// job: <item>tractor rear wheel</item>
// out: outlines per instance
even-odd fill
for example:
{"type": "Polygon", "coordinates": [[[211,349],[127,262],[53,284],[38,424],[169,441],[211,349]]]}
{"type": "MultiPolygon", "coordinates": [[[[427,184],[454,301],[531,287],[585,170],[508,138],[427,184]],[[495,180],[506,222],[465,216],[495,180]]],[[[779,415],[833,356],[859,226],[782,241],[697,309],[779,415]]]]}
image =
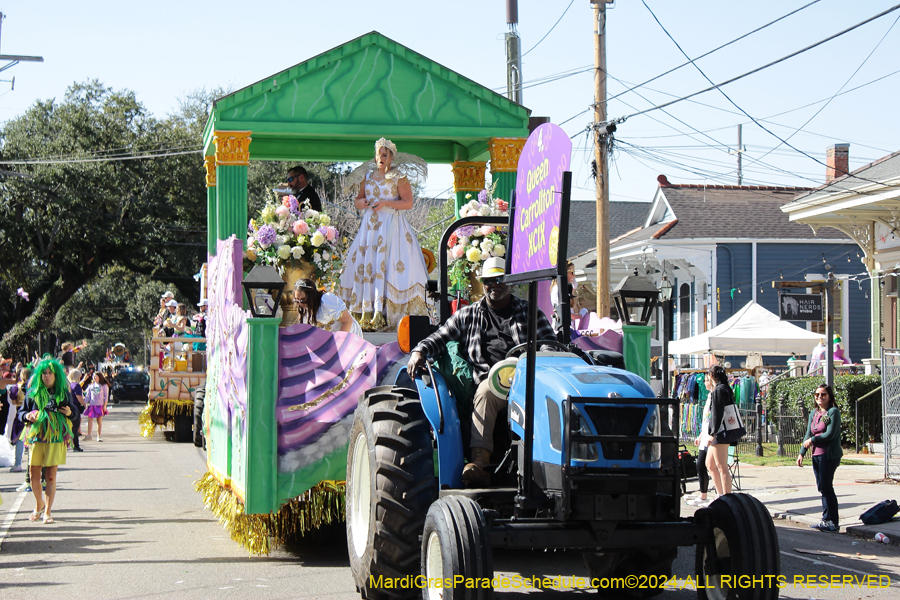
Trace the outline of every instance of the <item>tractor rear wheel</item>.
{"type": "Polygon", "coordinates": [[[696,552],[696,574],[705,587],[698,586],[698,600],[774,600],[778,598],[777,577],[780,573],[780,554],[776,530],[767,509],[754,497],[743,494],[729,494],[719,498],[703,510],[711,523],[713,538],[709,544],[698,545],[696,552]],[[739,576],[748,576],[751,584],[745,586],[739,582],[730,585],[722,580],[722,576],[730,576],[733,583],[739,576]],[[761,586],[751,582],[761,580],[765,583],[761,586]]]}
{"type": "Polygon", "coordinates": [[[417,591],[412,585],[408,589],[386,588],[383,580],[417,575],[419,571],[420,547],[418,541],[429,507],[436,497],[437,488],[434,477],[433,449],[430,427],[414,391],[384,386],[367,391],[356,410],[350,436],[347,469],[346,512],[348,548],[351,566],[357,588],[363,598],[376,600],[415,596],[417,591]]]}

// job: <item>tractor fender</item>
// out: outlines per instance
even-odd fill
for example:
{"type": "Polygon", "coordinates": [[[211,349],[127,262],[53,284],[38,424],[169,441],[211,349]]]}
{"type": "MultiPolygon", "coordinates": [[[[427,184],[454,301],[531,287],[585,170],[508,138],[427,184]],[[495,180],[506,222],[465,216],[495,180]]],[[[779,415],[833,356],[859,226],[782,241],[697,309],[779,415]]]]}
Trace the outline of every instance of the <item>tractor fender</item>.
{"type": "Polygon", "coordinates": [[[430,374],[416,376],[415,383],[424,413],[432,428],[437,447],[438,478],[440,487],[448,486],[454,490],[462,487],[461,475],[464,464],[464,451],[460,423],[455,400],[441,374],[433,369],[430,374]]]}

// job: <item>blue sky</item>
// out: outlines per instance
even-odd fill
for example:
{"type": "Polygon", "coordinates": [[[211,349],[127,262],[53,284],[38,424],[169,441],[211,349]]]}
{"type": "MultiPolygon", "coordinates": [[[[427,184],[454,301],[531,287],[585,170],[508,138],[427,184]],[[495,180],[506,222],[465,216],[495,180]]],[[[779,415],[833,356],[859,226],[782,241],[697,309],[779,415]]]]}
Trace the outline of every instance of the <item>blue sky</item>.
{"type": "MultiPolygon", "coordinates": [[[[4,3],[0,53],[44,56],[45,63],[24,63],[0,73],[0,79],[16,78],[15,91],[0,82],[0,122],[16,117],[39,99],[60,98],[70,83],[96,78],[112,88],[129,89],[158,117],[177,108],[178,98],[198,88],[243,87],[374,29],[483,85],[505,93],[505,4],[503,0],[396,0],[385,3],[353,0],[273,2],[159,0],[155,2],[19,0],[4,3]]],[[[651,200],[661,172],[673,183],[735,184],[736,124],[743,123],[744,184],[814,186],[824,183],[824,149],[835,143],[849,143],[852,169],[900,149],[900,121],[896,114],[900,70],[900,27],[898,10],[837,39],[722,88],[739,108],[800,151],[787,147],[715,91],[635,117],[619,125],[611,175],[612,200],[651,200]],[[826,98],[865,84],[870,84],[836,97],[816,116],[826,98]]],[[[584,112],[593,101],[593,24],[589,0],[535,0],[519,0],[519,30],[523,45],[524,103],[535,115],[548,116],[573,136],[573,199],[594,199],[589,163],[593,155],[584,133],[593,113],[584,112]],[[544,78],[574,71],[578,74],[537,85],[544,78]],[[538,43],[565,11],[565,15],[543,41],[538,43]]],[[[893,0],[843,1],[823,0],[696,63],[713,82],[719,83],[806,47],[893,6],[893,0]]],[[[646,4],[687,54],[693,58],[803,6],[812,0],[768,0],[748,2],[646,0],[646,4]]],[[[686,62],[641,0],[620,0],[607,14],[609,97],[686,62]]],[[[708,87],[710,83],[691,65],[608,102],[609,117],[623,117],[708,87]]],[[[435,165],[424,189],[429,196],[444,193],[453,182],[448,166],[435,165]]]]}

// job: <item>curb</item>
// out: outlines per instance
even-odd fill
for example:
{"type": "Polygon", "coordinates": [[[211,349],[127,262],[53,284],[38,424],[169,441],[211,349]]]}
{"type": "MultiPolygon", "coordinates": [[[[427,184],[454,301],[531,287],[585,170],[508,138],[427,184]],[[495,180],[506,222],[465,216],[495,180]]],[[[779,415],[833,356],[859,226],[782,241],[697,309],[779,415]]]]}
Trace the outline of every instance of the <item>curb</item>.
{"type": "MultiPolygon", "coordinates": [[[[877,526],[869,526],[861,524],[853,524],[855,525],[842,526],[842,531],[837,533],[845,533],[873,541],[878,529],[877,526]]],[[[809,525],[815,524],[817,520],[813,518],[782,511],[775,511],[769,510],[773,520],[778,520],[789,521],[800,524],[809,525]]],[[[887,534],[891,541],[889,545],[894,546],[900,546],[900,535],[887,534]]]]}

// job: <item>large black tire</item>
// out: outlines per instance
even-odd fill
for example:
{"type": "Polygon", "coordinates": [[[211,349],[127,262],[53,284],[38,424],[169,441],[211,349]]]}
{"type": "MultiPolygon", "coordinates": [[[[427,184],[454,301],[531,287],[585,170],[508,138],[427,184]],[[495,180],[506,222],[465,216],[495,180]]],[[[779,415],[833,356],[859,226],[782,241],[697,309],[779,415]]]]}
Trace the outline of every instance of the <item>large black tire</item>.
{"type": "Polygon", "coordinates": [[[491,582],[493,577],[492,556],[489,535],[481,507],[469,498],[461,496],[447,496],[433,503],[427,514],[422,539],[422,575],[426,583],[438,580],[451,584],[422,588],[422,600],[491,600],[493,593],[491,582]],[[462,584],[452,585],[454,576],[462,575],[466,581],[462,584]]]}
{"type": "Polygon", "coordinates": [[[694,518],[709,519],[713,535],[711,544],[699,544],[696,550],[696,573],[703,586],[698,586],[699,600],[774,600],[778,598],[777,577],[780,573],[780,550],[774,524],[765,506],[754,497],[743,494],[729,494],[719,498],[707,508],[697,512],[694,518]],[[729,575],[739,584],[735,587],[722,586],[721,575],[729,575]],[[741,576],[748,576],[746,586],[735,578],[741,576]],[[751,578],[762,578],[765,583],[760,585],[751,578]]]}
{"type": "MultiPolygon", "coordinates": [[[[583,553],[583,559],[594,586],[602,581],[622,580],[629,576],[635,576],[640,580],[653,576],[667,580],[672,577],[672,566],[677,554],[677,547],[663,547],[661,548],[650,548],[629,552],[583,553]]],[[[614,598],[648,598],[662,593],[665,589],[661,586],[621,587],[601,587],[596,588],[599,596],[614,598]]]]}
{"type": "Polygon", "coordinates": [[[357,408],[349,441],[346,500],[347,537],[351,568],[358,591],[364,599],[411,598],[418,592],[412,585],[408,589],[386,588],[383,579],[418,575],[419,570],[420,546],[418,541],[429,507],[438,494],[434,474],[433,447],[429,424],[414,391],[384,386],[367,391],[357,408]]]}

